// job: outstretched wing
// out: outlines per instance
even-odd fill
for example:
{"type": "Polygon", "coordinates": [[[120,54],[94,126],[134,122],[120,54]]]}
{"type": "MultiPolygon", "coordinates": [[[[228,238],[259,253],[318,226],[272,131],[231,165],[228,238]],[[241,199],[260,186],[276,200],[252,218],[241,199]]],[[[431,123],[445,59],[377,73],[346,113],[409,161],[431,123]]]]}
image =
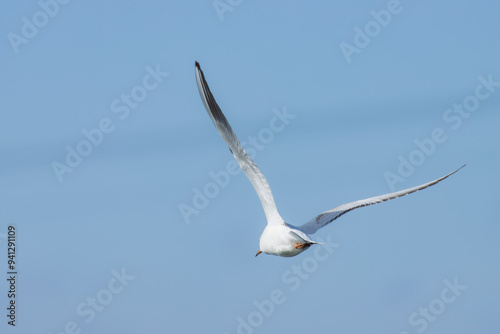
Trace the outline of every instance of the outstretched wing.
{"type": "Polygon", "coordinates": [[[312,234],[321,228],[327,225],[344,214],[355,209],[386,201],[410,194],[434,185],[447,178],[465,166],[465,165],[456,170],[436,180],[411,188],[387,194],[369,198],[341,205],[331,210],[323,212],[313,219],[299,227],[300,230],[307,234],[312,234]]]}
{"type": "Polygon", "coordinates": [[[209,88],[202,71],[198,62],[195,62],[195,67],[197,83],[201,98],[207,111],[219,133],[229,147],[233,155],[242,169],[245,173],[255,189],[265,212],[268,224],[272,225],[285,224],[277,210],[271,190],[267,180],[253,160],[250,158],[241,145],[223,113],[216,102],[209,88]]]}

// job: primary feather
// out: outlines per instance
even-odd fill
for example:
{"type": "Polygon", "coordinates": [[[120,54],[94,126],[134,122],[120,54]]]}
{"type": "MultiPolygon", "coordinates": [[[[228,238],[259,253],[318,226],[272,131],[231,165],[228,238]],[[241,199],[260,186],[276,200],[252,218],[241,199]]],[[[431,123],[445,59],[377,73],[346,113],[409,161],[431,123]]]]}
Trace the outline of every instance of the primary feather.
{"type": "Polygon", "coordinates": [[[313,219],[304,224],[298,228],[307,234],[314,234],[319,229],[327,225],[344,214],[355,209],[379,203],[407,195],[434,185],[447,178],[458,171],[466,165],[463,166],[452,172],[438,179],[418,186],[395,192],[369,198],[348,203],[339,206],[335,208],[320,214],[313,219]]]}
{"type": "Polygon", "coordinates": [[[229,147],[231,152],[255,189],[263,207],[269,225],[275,225],[284,224],[283,220],[279,214],[275,204],[271,189],[267,180],[253,160],[248,155],[241,145],[223,113],[214,98],[209,88],[202,71],[198,62],[195,63],[197,83],[201,98],[207,111],[211,118],[219,133],[229,147]]]}

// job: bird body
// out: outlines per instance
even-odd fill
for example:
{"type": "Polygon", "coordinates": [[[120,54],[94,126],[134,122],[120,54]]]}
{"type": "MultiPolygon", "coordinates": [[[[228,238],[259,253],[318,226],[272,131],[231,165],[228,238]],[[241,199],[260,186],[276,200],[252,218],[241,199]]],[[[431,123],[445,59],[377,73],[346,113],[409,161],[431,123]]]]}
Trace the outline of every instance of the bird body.
{"type": "Polygon", "coordinates": [[[310,235],[346,213],[356,209],[407,195],[434,185],[447,178],[465,166],[465,165],[450,173],[436,180],[411,188],[344,204],[320,214],[306,223],[298,227],[286,224],[277,210],[269,183],[256,164],[244,150],[224,115],[215,100],[209,88],[199,63],[195,61],[195,72],[198,87],[202,101],[207,111],[219,133],[229,147],[232,154],[252,184],[262,204],[268,223],[261,236],[259,244],[260,248],[256,255],[263,253],[285,257],[295,256],[306,250],[311,246],[318,243],[311,240],[310,235]]]}
{"type": "Polygon", "coordinates": [[[279,225],[267,225],[260,238],[259,247],[261,252],[272,255],[276,255],[284,257],[291,257],[297,255],[306,250],[312,245],[318,243],[311,240],[309,236],[303,232],[297,229],[289,227],[287,224],[281,224],[279,225]]]}

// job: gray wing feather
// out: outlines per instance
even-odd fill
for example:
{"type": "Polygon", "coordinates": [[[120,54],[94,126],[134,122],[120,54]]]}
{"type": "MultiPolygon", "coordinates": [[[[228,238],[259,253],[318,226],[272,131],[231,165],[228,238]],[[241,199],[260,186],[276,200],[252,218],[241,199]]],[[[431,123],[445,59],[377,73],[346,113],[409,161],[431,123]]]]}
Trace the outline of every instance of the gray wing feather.
{"type": "Polygon", "coordinates": [[[229,147],[231,152],[237,161],[241,168],[245,173],[255,189],[265,212],[268,224],[272,225],[285,224],[277,210],[269,183],[256,164],[248,155],[241,145],[223,113],[214,98],[209,88],[202,71],[198,62],[196,62],[195,67],[197,83],[201,98],[206,109],[219,133],[229,147]]]}
{"type": "Polygon", "coordinates": [[[440,178],[430,182],[411,188],[387,194],[369,198],[341,205],[331,210],[323,212],[313,219],[297,228],[307,234],[312,234],[321,228],[327,225],[344,214],[355,209],[379,203],[389,200],[404,196],[429,187],[434,185],[447,178],[458,171],[466,165],[463,166],[452,172],[440,178]]]}

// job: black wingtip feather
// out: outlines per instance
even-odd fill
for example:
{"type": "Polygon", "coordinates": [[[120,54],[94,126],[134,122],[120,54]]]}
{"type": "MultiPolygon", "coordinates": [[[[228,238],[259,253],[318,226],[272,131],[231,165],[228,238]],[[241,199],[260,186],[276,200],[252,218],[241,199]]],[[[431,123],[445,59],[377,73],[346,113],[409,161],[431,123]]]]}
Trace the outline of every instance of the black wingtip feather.
{"type": "Polygon", "coordinates": [[[196,60],[195,63],[195,67],[199,69],[200,70],[201,70],[200,65],[196,60]]]}

